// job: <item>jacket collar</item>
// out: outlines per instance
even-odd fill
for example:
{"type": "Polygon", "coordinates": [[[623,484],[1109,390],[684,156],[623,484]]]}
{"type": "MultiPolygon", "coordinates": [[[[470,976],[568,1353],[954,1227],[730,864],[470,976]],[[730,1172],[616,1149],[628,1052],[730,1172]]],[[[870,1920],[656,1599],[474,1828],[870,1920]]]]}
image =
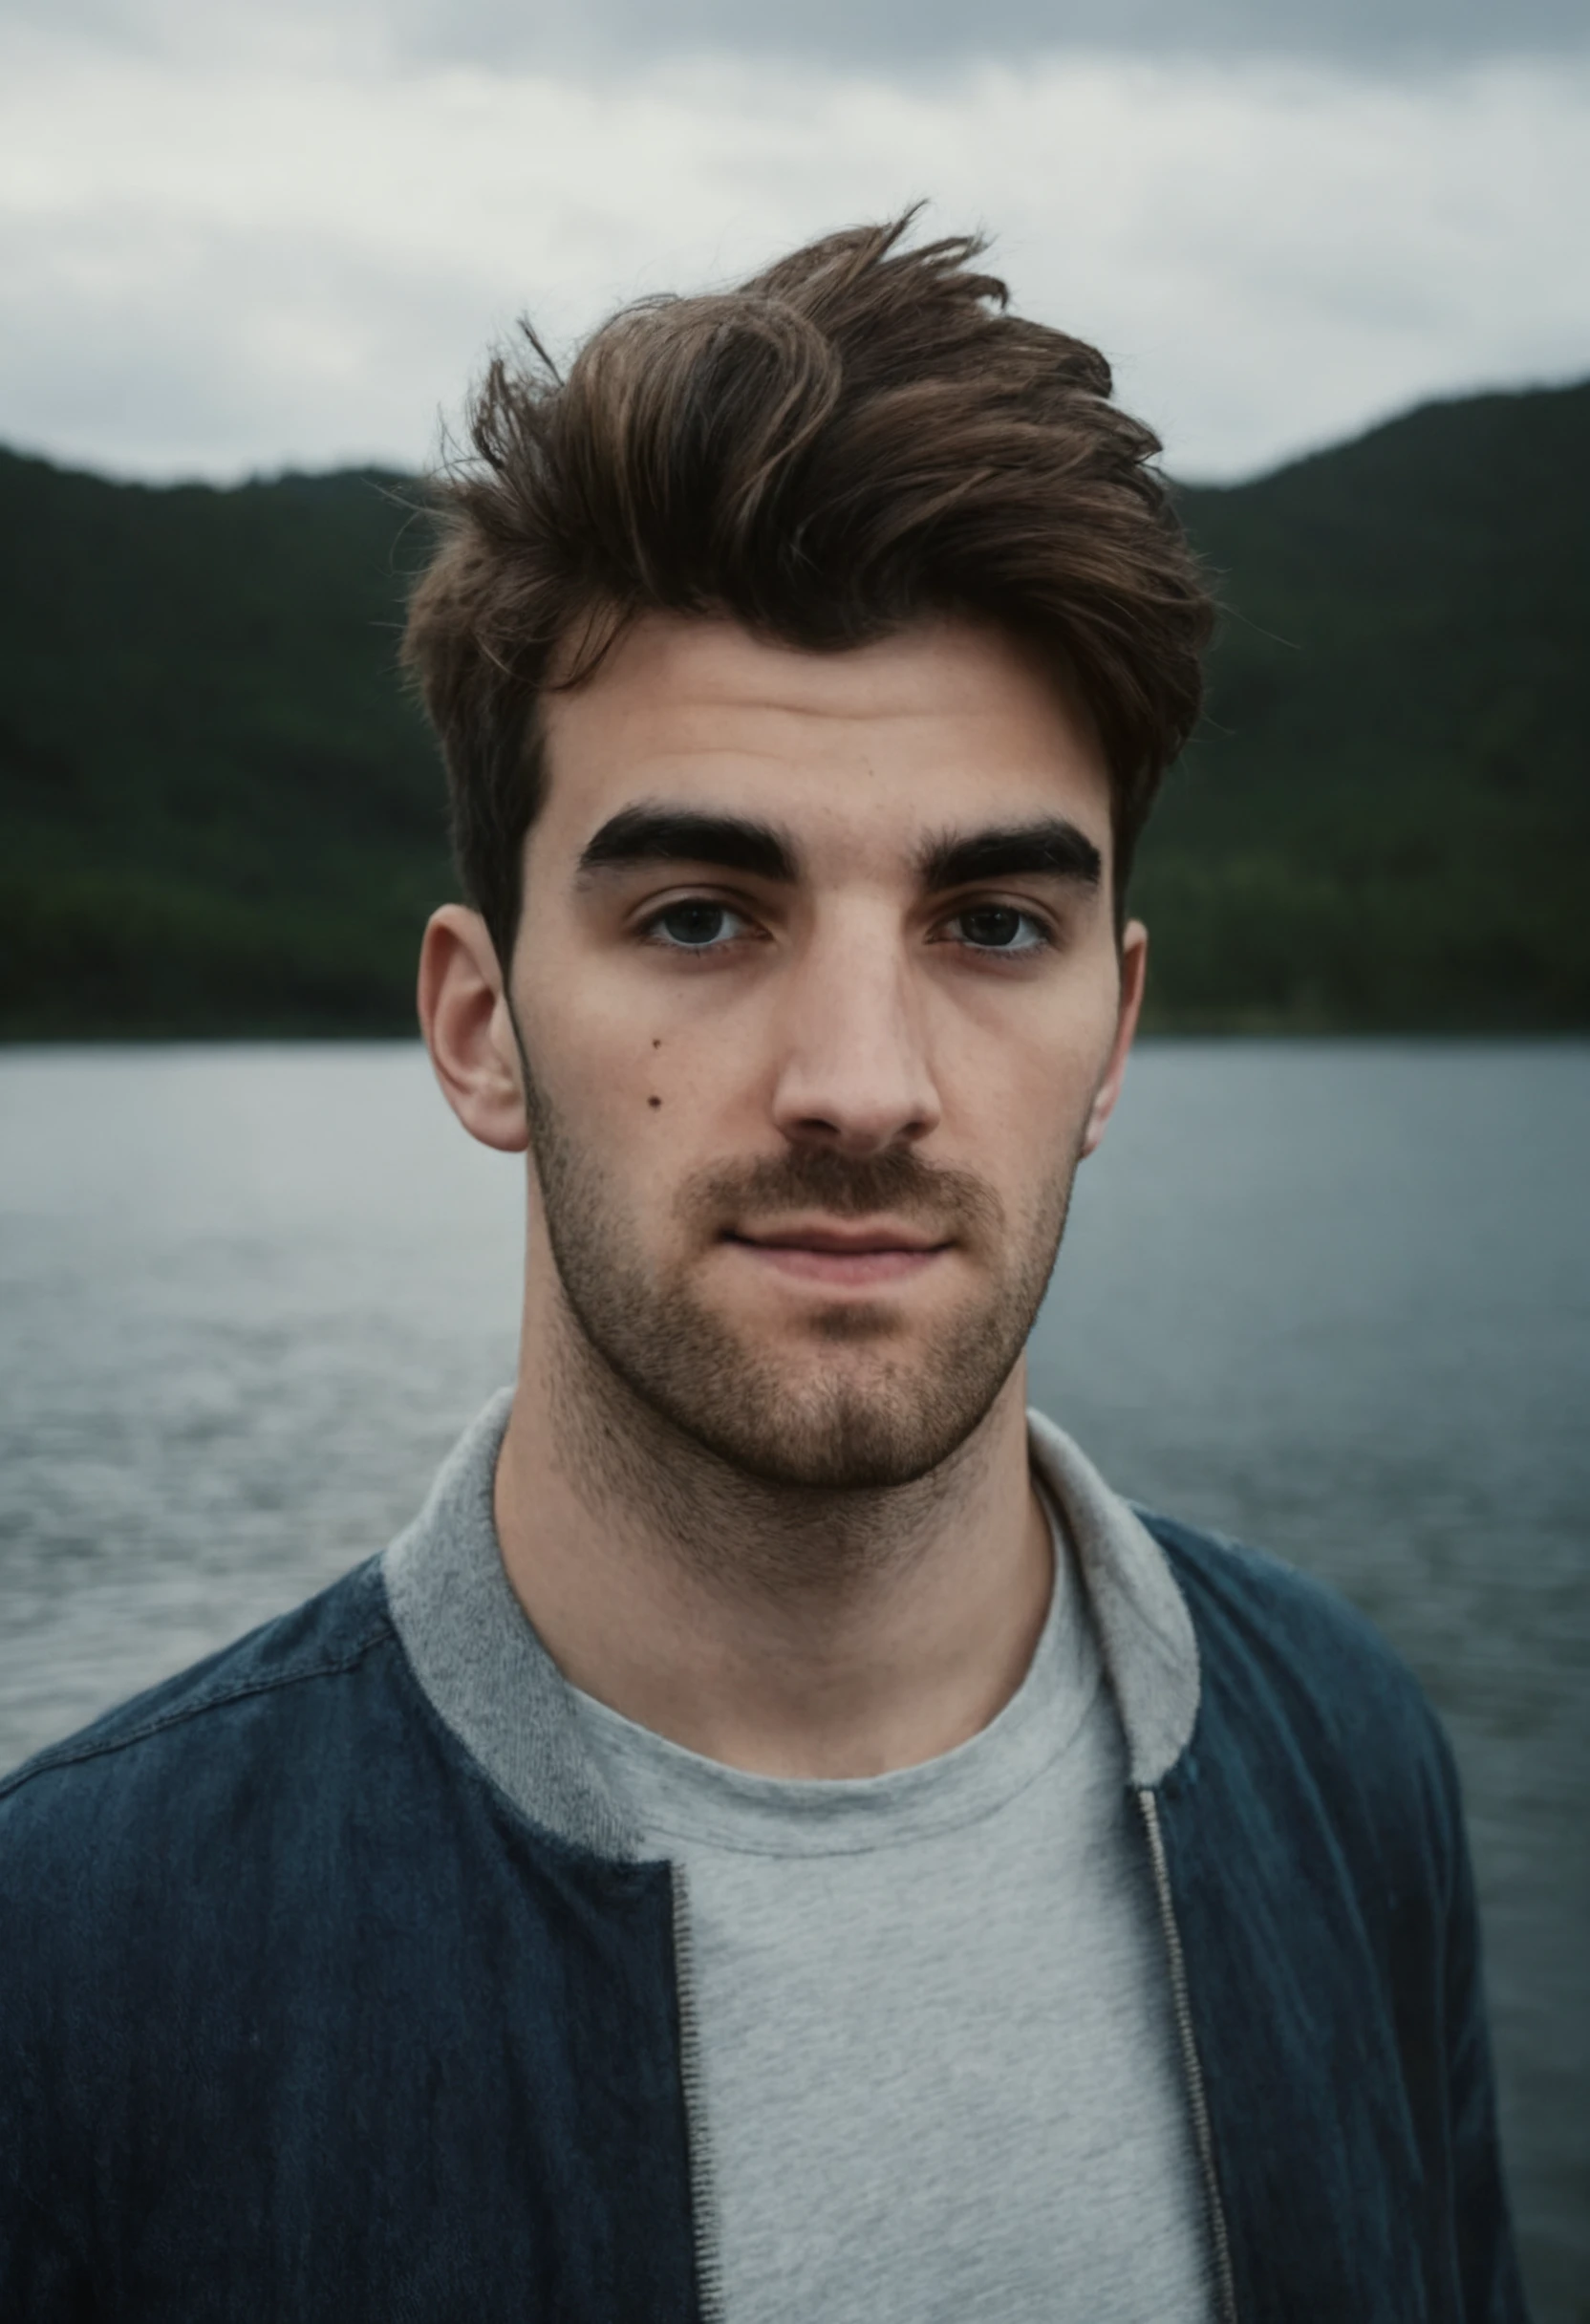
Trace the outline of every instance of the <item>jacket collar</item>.
{"type": "MultiPolygon", "coordinates": [[[[385,1553],[381,1569],[395,1626],[419,1683],[445,1725],[525,1817],[569,1842],[612,1859],[636,1857],[641,1844],[583,1749],[569,1689],[516,1598],[503,1565],[492,1511],[495,1464],[512,1403],[505,1388],[479,1415],[446,1459],[418,1517],[385,1553]]],[[[1191,1616],[1160,1548],[1133,1510],[1111,1491],[1070,1439],[1040,1414],[1029,1414],[1031,1461],[1065,1523],[1127,1739],[1130,1781],[1137,1787],[1156,1785],[1190,1741],[1199,1702],[1198,1658],[1191,1616]]]]}
{"type": "Polygon", "coordinates": [[[1127,1740],[1129,1781],[1138,1789],[1159,1784],[1191,1740],[1199,1704],[1200,1669],[1192,1619],[1162,1549],[1134,1509],[1111,1489],[1071,1439],[1043,1415],[1028,1410],[1029,1447],[1034,1471],[1050,1493],[1063,1517],[1079,1564],[1084,1589],[1127,1740]]]}

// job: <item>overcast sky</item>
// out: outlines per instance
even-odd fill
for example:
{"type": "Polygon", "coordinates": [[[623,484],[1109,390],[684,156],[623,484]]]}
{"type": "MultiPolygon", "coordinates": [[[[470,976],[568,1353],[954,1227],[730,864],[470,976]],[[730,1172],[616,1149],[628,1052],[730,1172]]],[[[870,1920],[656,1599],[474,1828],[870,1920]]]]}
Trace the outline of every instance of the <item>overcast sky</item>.
{"type": "Polygon", "coordinates": [[[805,0],[779,8],[732,0],[381,0],[230,8],[216,0],[12,0],[0,30],[0,440],[120,474],[227,476],[374,458],[408,466],[425,460],[487,346],[527,310],[559,345],[636,292],[729,279],[811,233],[929,198],[932,228],[986,227],[1021,307],[1097,340],[1115,361],[1123,398],[1162,432],[1171,466],[1188,477],[1245,475],[1432,394],[1590,374],[1590,16],[1581,0],[805,0]]]}

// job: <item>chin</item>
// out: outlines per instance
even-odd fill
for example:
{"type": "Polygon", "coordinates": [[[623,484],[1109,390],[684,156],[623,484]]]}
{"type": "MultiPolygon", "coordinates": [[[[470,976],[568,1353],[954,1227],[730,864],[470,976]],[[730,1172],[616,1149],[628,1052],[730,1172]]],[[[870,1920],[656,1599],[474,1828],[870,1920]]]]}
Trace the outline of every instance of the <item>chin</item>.
{"type": "Polygon", "coordinates": [[[878,1492],[917,1484],[956,1455],[991,1411],[1019,1362],[1042,1286],[1039,1271],[988,1288],[978,1300],[930,1303],[890,1296],[787,1303],[712,1299],[685,1269],[661,1282],[652,1271],[622,1263],[611,1237],[582,1234],[553,1238],[569,1331],[570,1409],[582,1401],[608,1417],[591,1437],[610,1445],[637,1431],[652,1437],[655,1457],[666,1465],[670,1434],[679,1450],[690,1444],[750,1481],[819,1494],[878,1492]]]}
{"type": "MultiPolygon", "coordinates": [[[[817,1492],[878,1492],[916,1484],[954,1456],[986,1417],[1005,1381],[984,1381],[970,1394],[967,1383],[949,1383],[935,1366],[878,1367],[839,1363],[813,1379],[810,1366],[785,1367],[748,1364],[713,1397],[676,1406],[664,1415],[686,1435],[739,1472],[767,1484],[817,1492]]],[[[841,1340],[854,1337],[855,1310],[845,1315],[841,1340]]]]}

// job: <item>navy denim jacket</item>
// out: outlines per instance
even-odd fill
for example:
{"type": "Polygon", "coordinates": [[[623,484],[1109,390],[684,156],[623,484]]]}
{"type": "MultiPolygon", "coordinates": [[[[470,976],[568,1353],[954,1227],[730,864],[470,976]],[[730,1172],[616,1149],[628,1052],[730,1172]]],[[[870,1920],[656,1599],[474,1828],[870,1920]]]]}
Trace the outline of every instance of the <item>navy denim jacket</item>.
{"type": "MultiPolygon", "coordinates": [[[[692,2164],[693,2034],[687,1925],[668,1864],[641,1861],[575,1749],[561,1685],[506,1587],[490,1527],[490,1480],[505,1399],[470,1431],[409,1537],[306,1605],[41,1755],[0,1786],[0,2324],[118,2318],[217,2324],[568,2320],[568,2324],[710,2324],[718,2310],[709,2190],[692,2164]]],[[[1367,1626],[1328,1593],[1277,1563],[1125,1507],[1058,1432],[1035,1422],[1034,1458],[1065,1514],[1128,1735],[1137,1817],[1153,1863],[1210,2220],[1213,2314],[1227,2324],[1513,2324],[1524,2315],[1501,2184],[1472,1896],[1455,1780],[1446,1741],[1410,1678],[1367,1626]]]]}

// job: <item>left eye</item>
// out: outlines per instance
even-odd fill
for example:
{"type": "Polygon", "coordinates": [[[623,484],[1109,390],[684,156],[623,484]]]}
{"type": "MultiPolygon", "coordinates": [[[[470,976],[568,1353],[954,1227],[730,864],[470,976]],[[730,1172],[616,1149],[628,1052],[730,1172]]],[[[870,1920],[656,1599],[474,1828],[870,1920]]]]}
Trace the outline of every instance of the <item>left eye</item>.
{"type": "Polygon", "coordinates": [[[669,948],[696,951],[714,949],[744,932],[746,924],[740,915],[724,904],[700,898],[682,900],[664,909],[648,924],[647,935],[669,948]]]}
{"type": "Polygon", "coordinates": [[[958,915],[952,924],[964,943],[975,949],[1009,953],[1022,953],[1039,949],[1048,941],[1045,930],[1034,915],[1010,906],[987,905],[969,908],[958,915]]]}

